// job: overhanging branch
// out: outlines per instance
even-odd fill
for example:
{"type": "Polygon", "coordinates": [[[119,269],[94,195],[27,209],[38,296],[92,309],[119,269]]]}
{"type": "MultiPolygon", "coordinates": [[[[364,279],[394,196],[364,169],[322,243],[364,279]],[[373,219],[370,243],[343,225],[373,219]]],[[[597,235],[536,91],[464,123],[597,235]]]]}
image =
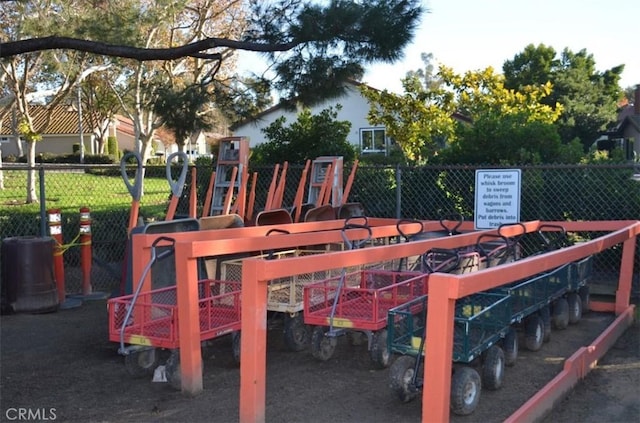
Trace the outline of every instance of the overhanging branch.
{"type": "Polygon", "coordinates": [[[221,38],[209,38],[178,47],[152,49],[110,44],[94,41],[65,37],[50,36],[48,37],[36,38],[0,43],[0,58],[5,58],[27,53],[55,49],[63,49],[87,52],[107,56],[135,59],[140,61],[163,60],[172,60],[188,56],[219,60],[223,57],[217,53],[206,54],[208,49],[224,47],[239,50],[259,52],[268,52],[287,51],[299,44],[297,42],[270,44],[239,41],[221,38]]]}

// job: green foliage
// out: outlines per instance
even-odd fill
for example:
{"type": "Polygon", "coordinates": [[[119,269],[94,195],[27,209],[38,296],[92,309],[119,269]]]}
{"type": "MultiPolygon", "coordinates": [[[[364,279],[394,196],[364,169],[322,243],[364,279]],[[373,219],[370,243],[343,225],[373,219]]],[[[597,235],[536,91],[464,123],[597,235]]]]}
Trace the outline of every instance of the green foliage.
{"type": "Polygon", "coordinates": [[[196,167],[206,169],[212,169],[213,167],[213,158],[209,156],[199,156],[195,159],[194,163],[196,167]]]}
{"type": "Polygon", "coordinates": [[[322,110],[318,115],[313,115],[310,110],[306,109],[299,114],[297,120],[290,125],[285,127],[286,118],[281,117],[263,130],[268,141],[255,147],[252,152],[251,161],[256,164],[266,164],[281,163],[286,161],[292,164],[304,164],[308,159],[312,160],[320,156],[342,156],[345,163],[355,159],[355,150],[347,140],[351,125],[350,121],[337,121],[337,111],[332,108],[322,110]]]}
{"type": "Polygon", "coordinates": [[[154,104],[153,109],[160,118],[165,126],[174,132],[176,143],[181,146],[184,145],[188,137],[193,133],[200,130],[208,130],[212,128],[213,124],[208,114],[202,112],[209,101],[209,95],[204,85],[191,85],[181,90],[167,87],[160,87],[157,92],[158,97],[154,104]]]}
{"type": "Polygon", "coordinates": [[[422,74],[415,73],[407,76],[403,81],[404,95],[397,95],[386,90],[380,91],[362,86],[361,91],[371,105],[368,115],[368,121],[375,125],[384,125],[388,136],[394,139],[406,157],[410,162],[419,164],[428,162],[444,145],[447,140],[451,140],[455,133],[455,123],[452,117],[454,110],[450,94],[443,89],[441,85],[433,85],[431,75],[426,77],[422,74]]]}
{"type": "Polygon", "coordinates": [[[34,142],[38,142],[42,140],[42,135],[33,130],[26,118],[22,118],[18,124],[18,132],[24,140],[30,143],[34,142]]]}
{"type": "Polygon", "coordinates": [[[587,151],[598,135],[617,119],[617,107],[624,94],[618,85],[625,65],[620,65],[602,72],[595,71],[595,58],[584,49],[576,53],[566,48],[558,56],[553,48],[541,44],[537,46],[531,44],[511,60],[504,63],[505,86],[512,89],[519,89],[528,85],[532,86],[550,84],[553,88],[543,103],[555,108],[557,104],[562,105],[561,114],[556,124],[563,143],[567,144],[578,138],[583,146],[583,150],[587,151]]]}
{"type": "Polygon", "coordinates": [[[403,80],[405,94],[401,96],[364,88],[363,93],[372,104],[368,117],[372,123],[384,125],[411,163],[490,163],[494,164],[523,163],[537,163],[557,160],[560,152],[560,139],[553,125],[562,109],[561,105],[553,108],[541,102],[550,93],[551,85],[525,86],[517,90],[505,88],[503,75],[495,74],[492,68],[457,75],[449,68],[441,66],[435,76],[431,72],[429,62],[425,70],[411,73],[403,80]],[[454,119],[454,113],[463,114],[467,119],[454,119]]]}
{"type": "Polygon", "coordinates": [[[423,11],[420,0],[371,0],[364,2],[333,1],[320,3],[307,1],[292,2],[284,1],[256,2],[253,12],[253,30],[247,34],[247,41],[271,44],[282,43],[292,46],[286,53],[268,53],[268,57],[273,60],[275,73],[279,76],[274,87],[284,92],[284,98],[294,98],[302,104],[311,105],[320,99],[335,97],[343,93],[343,83],[346,78],[360,78],[364,72],[364,64],[376,61],[393,62],[401,58],[403,49],[412,39],[423,11]]]}
{"type": "Polygon", "coordinates": [[[116,160],[120,160],[120,150],[119,150],[117,138],[114,136],[109,136],[107,139],[107,154],[111,156],[116,160]]]}

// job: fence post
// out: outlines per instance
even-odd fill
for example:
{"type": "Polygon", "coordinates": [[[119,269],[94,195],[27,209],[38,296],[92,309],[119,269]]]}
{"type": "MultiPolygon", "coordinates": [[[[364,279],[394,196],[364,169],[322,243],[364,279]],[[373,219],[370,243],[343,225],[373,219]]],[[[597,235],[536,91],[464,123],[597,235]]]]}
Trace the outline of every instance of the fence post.
{"type": "Polygon", "coordinates": [[[44,166],[41,165],[39,169],[39,181],[40,219],[40,232],[42,237],[47,237],[47,226],[46,221],[47,217],[46,204],[45,181],[45,177],[44,166]]]}
{"type": "Polygon", "coordinates": [[[80,247],[80,256],[82,275],[82,299],[88,300],[95,299],[104,299],[108,297],[108,293],[98,292],[93,292],[91,281],[92,265],[93,258],[92,255],[92,237],[90,209],[86,207],[79,208],[80,214],[79,241],[80,247]]]}
{"type": "Polygon", "coordinates": [[[80,235],[79,239],[80,245],[80,254],[82,274],[82,295],[85,296],[92,294],[91,280],[90,282],[92,259],[92,244],[91,228],[90,209],[86,207],[82,207],[80,210],[80,235]]]}
{"type": "Polygon", "coordinates": [[[401,187],[402,179],[402,172],[399,164],[396,164],[396,170],[395,174],[396,178],[396,218],[398,219],[402,218],[401,213],[401,201],[402,191],[401,187]]]}
{"type": "Polygon", "coordinates": [[[59,304],[63,304],[66,298],[65,281],[63,254],[64,250],[62,245],[63,241],[61,219],[61,214],[59,209],[48,209],[48,220],[50,236],[55,240],[54,254],[54,274],[56,282],[56,286],[58,293],[59,304]]]}

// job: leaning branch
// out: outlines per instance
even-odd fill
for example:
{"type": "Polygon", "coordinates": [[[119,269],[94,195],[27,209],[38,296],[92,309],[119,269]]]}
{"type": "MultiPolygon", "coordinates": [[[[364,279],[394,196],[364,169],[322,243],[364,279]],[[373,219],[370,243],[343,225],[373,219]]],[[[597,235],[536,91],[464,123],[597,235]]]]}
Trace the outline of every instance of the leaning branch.
{"type": "Polygon", "coordinates": [[[209,38],[178,47],[152,49],[110,44],[94,41],[66,37],[48,36],[50,37],[36,38],[0,43],[0,58],[7,58],[21,54],[54,49],[61,49],[81,51],[107,56],[135,59],[140,61],[163,60],[172,60],[184,57],[194,57],[219,60],[223,57],[220,53],[206,53],[207,50],[224,47],[239,50],[259,52],[273,52],[290,50],[298,44],[297,42],[270,44],[238,41],[221,38],[209,38]]]}

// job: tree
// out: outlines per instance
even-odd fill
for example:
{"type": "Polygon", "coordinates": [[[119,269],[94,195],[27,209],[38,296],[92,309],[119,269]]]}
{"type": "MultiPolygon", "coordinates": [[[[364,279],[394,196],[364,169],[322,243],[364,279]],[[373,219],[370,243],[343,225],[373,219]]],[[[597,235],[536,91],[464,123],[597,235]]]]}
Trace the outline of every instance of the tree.
{"type": "Polygon", "coordinates": [[[550,83],[553,89],[543,102],[554,108],[556,103],[563,105],[563,111],[556,123],[562,141],[565,145],[575,139],[580,140],[586,152],[602,131],[617,120],[617,104],[624,95],[618,84],[625,65],[620,65],[599,73],[595,69],[595,58],[584,49],[576,53],[566,48],[558,56],[553,48],[541,44],[537,46],[530,44],[512,59],[504,62],[505,87],[515,89],[528,85],[538,85],[550,83]]]}
{"type": "Polygon", "coordinates": [[[253,150],[252,161],[259,164],[273,164],[286,162],[300,164],[304,164],[308,158],[312,160],[320,156],[342,156],[345,161],[352,161],[355,157],[355,150],[346,140],[351,128],[350,121],[337,121],[337,110],[331,107],[323,110],[318,115],[313,115],[309,109],[305,109],[298,115],[297,120],[290,125],[286,126],[286,117],[281,117],[262,130],[268,141],[257,146],[253,150]]]}
{"type": "MultiPolygon", "coordinates": [[[[94,68],[85,69],[86,53],[72,51],[65,54],[57,51],[38,51],[18,56],[12,56],[0,61],[0,65],[10,96],[13,101],[13,111],[16,115],[16,132],[22,134],[27,142],[27,163],[32,168],[27,174],[26,203],[37,202],[35,182],[35,143],[38,139],[38,134],[46,130],[53,110],[67,95],[79,79],[94,71],[94,68]],[[44,122],[36,129],[30,111],[31,100],[38,90],[46,93],[50,112],[45,117],[44,122]]],[[[58,11],[58,13],[49,13],[50,3],[43,0],[35,0],[28,2],[6,2],[0,6],[0,20],[4,23],[0,28],[2,39],[15,39],[39,31],[54,30],[61,34],[68,34],[78,23],[79,19],[73,8],[58,11]]],[[[5,47],[0,44],[0,52],[5,47]]]]}
{"type": "Polygon", "coordinates": [[[175,42],[167,38],[162,46],[149,42],[148,28],[138,24],[179,15],[183,10],[180,4],[174,3],[162,9],[143,10],[128,6],[129,2],[120,2],[103,16],[102,24],[116,31],[92,31],[93,39],[84,39],[41,32],[35,37],[6,37],[7,41],[0,44],[0,59],[32,52],[56,49],[83,51],[99,55],[132,59],[138,61],[169,61],[187,57],[213,62],[223,61],[230,51],[244,50],[264,53],[272,61],[276,75],[273,87],[284,92],[288,98],[297,97],[303,104],[330,95],[341,95],[343,79],[362,75],[365,63],[380,61],[393,62],[401,57],[403,49],[412,39],[423,10],[419,0],[381,0],[355,1],[338,0],[323,4],[300,0],[281,0],[266,2],[251,0],[250,24],[241,37],[227,38],[212,36],[175,42]],[[128,40],[130,44],[115,44],[116,39],[128,40]],[[118,16],[121,21],[118,26],[110,16],[118,16]]]}
{"type": "Polygon", "coordinates": [[[556,161],[560,153],[560,139],[553,125],[564,108],[558,104],[553,108],[541,101],[549,95],[551,88],[550,83],[534,86],[523,86],[516,90],[505,87],[503,75],[495,74],[491,67],[481,71],[468,72],[461,76],[442,66],[439,73],[445,84],[455,93],[457,110],[471,120],[471,124],[458,124],[456,141],[452,143],[451,148],[442,151],[443,160],[460,163],[509,164],[550,162],[556,161]]]}
{"type": "Polygon", "coordinates": [[[207,114],[202,111],[209,101],[209,97],[205,87],[198,85],[193,85],[179,91],[168,88],[164,88],[159,92],[158,99],[154,106],[154,111],[160,118],[165,126],[174,132],[176,141],[180,151],[184,151],[184,147],[188,138],[195,132],[201,130],[207,130],[212,127],[212,123],[207,114]]]}
{"type": "Polygon", "coordinates": [[[384,125],[389,136],[394,139],[409,161],[420,164],[427,162],[441,149],[445,147],[446,142],[451,142],[455,134],[455,124],[452,115],[455,110],[455,105],[450,91],[445,90],[441,81],[433,73],[432,56],[423,54],[422,58],[426,68],[413,72],[409,72],[402,82],[404,91],[404,95],[399,95],[362,86],[361,91],[371,106],[368,115],[368,120],[375,125],[384,125]]]}

